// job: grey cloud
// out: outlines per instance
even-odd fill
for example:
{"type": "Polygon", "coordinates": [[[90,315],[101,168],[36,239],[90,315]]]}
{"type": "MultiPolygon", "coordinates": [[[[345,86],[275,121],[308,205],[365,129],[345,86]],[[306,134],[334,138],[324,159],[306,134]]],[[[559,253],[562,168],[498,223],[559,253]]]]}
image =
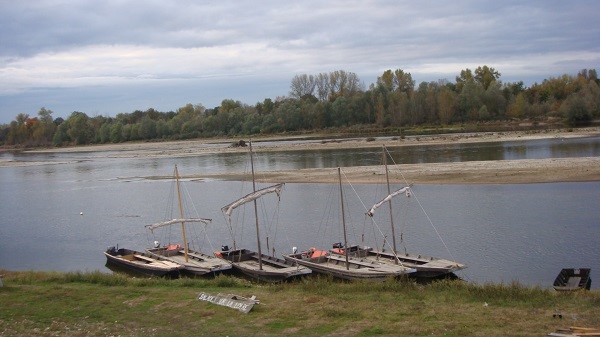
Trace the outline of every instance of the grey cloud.
{"type": "MultiPolygon", "coordinates": [[[[18,1],[0,0],[0,88],[3,102],[15,101],[17,96],[41,105],[59,90],[80,81],[91,90],[108,90],[106,82],[93,83],[92,79],[108,79],[133,80],[136,87],[156,85],[156,79],[230,79],[230,91],[219,94],[219,99],[248,97],[247,89],[238,85],[240,76],[250,76],[255,82],[250,87],[258,88],[268,81],[282,83],[281,78],[291,79],[295,74],[325,72],[341,69],[357,73],[366,84],[372,83],[384,69],[409,69],[417,81],[452,78],[463,68],[485,64],[495,67],[502,73],[502,79],[533,81],[596,66],[600,61],[600,23],[596,17],[600,10],[600,2],[593,0],[571,1],[486,1],[466,0],[444,1],[362,1],[356,0],[308,1],[157,1],[76,1],[54,0],[18,1]],[[101,56],[93,55],[105,49],[110,49],[101,56]],[[139,53],[132,58],[127,53],[139,53]],[[75,68],[72,73],[65,70],[75,68]]],[[[17,114],[5,105],[0,113],[17,114]]],[[[275,94],[285,94],[289,89],[285,85],[275,94]]],[[[270,91],[260,95],[259,99],[273,96],[270,91]]],[[[155,105],[149,95],[149,106],[155,105]]]]}

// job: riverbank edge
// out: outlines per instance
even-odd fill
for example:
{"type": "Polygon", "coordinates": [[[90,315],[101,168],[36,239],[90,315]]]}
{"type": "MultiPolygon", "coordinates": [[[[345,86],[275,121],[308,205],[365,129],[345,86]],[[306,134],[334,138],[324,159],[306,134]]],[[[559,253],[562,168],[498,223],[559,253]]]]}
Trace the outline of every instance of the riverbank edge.
{"type": "Polygon", "coordinates": [[[379,282],[343,282],[318,277],[277,284],[259,284],[230,276],[189,279],[132,278],[119,274],[107,274],[99,272],[13,272],[0,270],[4,277],[4,286],[0,288],[0,300],[10,305],[0,306],[0,332],[6,336],[70,336],[93,335],[152,336],[164,335],[195,336],[201,331],[203,335],[285,336],[328,335],[334,336],[395,335],[423,336],[427,335],[470,336],[539,336],[574,325],[593,328],[597,321],[597,306],[600,301],[600,292],[596,290],[567,293],[559,293],[549,289],[522,286],[517,283],[477,285],[457,280],[444,280],[422,285],[407,280],[379,282]],[[228,293],[249,297],[254,296],[261,302],[247,314],[197,299],[200,292],[213,294],[228,293]]]}

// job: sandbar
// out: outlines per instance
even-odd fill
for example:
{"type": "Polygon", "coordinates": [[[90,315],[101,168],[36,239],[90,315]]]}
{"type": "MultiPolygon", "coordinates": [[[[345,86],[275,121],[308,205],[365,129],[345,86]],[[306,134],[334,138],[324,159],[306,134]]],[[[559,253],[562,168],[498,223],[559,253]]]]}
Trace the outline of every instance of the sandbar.
{"type": "MultiPolygon", "coordinates": [[[[578,157],[570,158],[478,161],[389,165],[390,181],[412,184],[490,184],[600,181],[600,157],[578,157]]],[[[496,132],[402,137],[360,137],[348,138],[332,136],[312,137],[298,136],[256,137],[253,142],[256,153],[271,151],[287,151],[354,148],[361,147],[401,146],[417,146],[458,143],[493,142],[556,138],[563,139],[575,137],[600,137],[600,127],[591,127],[571,130],[564,129],[536,131],[496,132]]],[[[230,145],[243,138],[204,139],[181,141],[110,144],[33,150],[28,153],[91,153],[102,152],[102,156],[116,158],[174,158],[207,155],[218,153],[246,152],[248,147],[235,147],[230,145]]],[[[283,171],[265,171],[257,174],[258,180],[263,182],[328,183],[337,182],[337,170],[330,168],[310,168],[306,169],[283,171]]],[[[385,174],[384,167],[380,166],[347,167],[342,169],[346,181],[357,183],[380,183],[385,174]]],[[[238,173],[214,174],[191,173],[187,178],[233,180],[247,180],[251,177],[245,172],[238,173]]],[[[17,160],[0,159],[0,168],[5,167],[41,165],[63,165],[69,162],[21,162],[17,160]]]]}

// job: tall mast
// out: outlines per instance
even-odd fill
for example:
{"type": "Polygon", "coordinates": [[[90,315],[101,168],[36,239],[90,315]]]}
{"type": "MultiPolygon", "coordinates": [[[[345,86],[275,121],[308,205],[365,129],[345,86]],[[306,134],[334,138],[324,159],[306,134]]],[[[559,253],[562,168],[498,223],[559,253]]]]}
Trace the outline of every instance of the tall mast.
{"type": "MultiPolygon", "coordinates": [[[[393,214],[392,203],[391,198],[388,202],[389,206],[390,220],[392,237],[393,245],[393,252],[395,255],[396,251],[396,243],[395,228],[393,220],[393,214]]],[[[389,175],[387,163],[387,155],[385,145],[383,147],[383,161],[385,169],[386,180],[387,184],[388,195],[392,194],[391,193],[389,179],[389,175]]],[[[395,259],[395,263],[397,264],[398,263],[397,259],[395,259]]]]}
{"type": "MultiPolygon", "coordinates": [[[[175,173],[177,189],[178,199],[181,220],[182,219],[186,218],[184,216],[180,186],[179,176],[178,172],[177,165],[175,165],[175,173]]],[[[186,236],[185,223],[183,220],[181,223],[182,236],[183,238],[184,249],[185,261],[188,262],[188,245],[186,236]]]]}
{"type": "Polygon", "coordinates": [[[338,168],[339,186],[340,190],[341,212],[342,223],[343,227],[344,243],[344,250],[347,270],[349,270],[348,250],[347,237],[345,221],[343,193],[342,189],[341,170],[339,166],[338,168]]]}
{"type": "MultiPolygon", "coordinates": [[[[257,203],[256,199],[253,200],[254,206],[255,220],[257,239],[258,253],[259,269],[262,270],[262,257],[260,237],[259,230],[259,223],[258,218],[257,203]]],[[[250,153],[251,168],[252,174],[252,178],[253,192],[256,192],[255,176],[254,169],[253,157],[252,146],[252,142],[251,140],[249,141],[250,153]]]]}

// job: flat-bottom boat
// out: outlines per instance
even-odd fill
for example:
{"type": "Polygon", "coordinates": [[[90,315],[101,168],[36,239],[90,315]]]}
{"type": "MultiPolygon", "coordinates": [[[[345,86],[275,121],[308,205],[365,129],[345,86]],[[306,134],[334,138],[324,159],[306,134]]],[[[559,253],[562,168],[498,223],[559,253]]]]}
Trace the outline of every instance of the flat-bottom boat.
{"type": "Polygon", "coordinates": [[[554,281],[553,286],[556,291],[572,291],[584,289],[589,291],[591,287],[591,280],[590,276],[591,270],[590,268],[566,268],[561,270],[554,281]]]}
{"type": "Polygon", "coordinates": [[[156,259],[163,261],[170,261],[179,264],[183,266],[182,272],[195,276],[214,275],[226,271],[231,270],[232,264],[225,260],[193,250],[189,249],[187,251],[177,244],[172,244],[162,247],[147,249],[146,252],[156,259]]]}
{"type": "Polygon", "coordinates": [[[346,280],[366,280],[383,281],[390,278],[398,278],[415,272],[416,270],[399,265],[395,265],[385,264],[373,261],[366,261],[349,257],[347,261],[345,256],[330,253],[326,251],[312,248],[307,251],[287,255],[283,255],[285,259],[291,262],[308,267],[315,272],[346,280]]]}
{"type": "Polygon", "coordinates": [[[182,265],[169,261],[162,261],[157,259],[146,253],[124,248],[110,247],[104,252],[107,259],[107,262],[119,267],[127,269],[141,274],[153,276],[172,276],[179,275],[180,271],[183,267],[182,265]]]}
{"type": "Polygon", "coordinates": [[[261,254],[259,259],[259,253],[244,249],[236,249],[230,250],[225,245],[222,250],[214,253],[216,256],[232,263],[233,267],[249,277],[265,282],[280,282],[312,273],[310,269],[296,263],[264,254],[261,254]]]}
{"type": "MultiPolygon", "coordinates": [[[[417,271],[411,274],[412,277],[421,278],[434,278],[443,276],[466,268],[466,265],[444,259],[414,254],[394,254],[390,252],[385,252],[377,251],[370,247],[354,245],[348,248],[348,255],[354,258],[394,265],[401,265],[406,267],[415,269],[417,271]]],[[[344,255],[344,251],[339,243],[333,245],[333,249],[329,251],[334,254],[344,255]]]]}

